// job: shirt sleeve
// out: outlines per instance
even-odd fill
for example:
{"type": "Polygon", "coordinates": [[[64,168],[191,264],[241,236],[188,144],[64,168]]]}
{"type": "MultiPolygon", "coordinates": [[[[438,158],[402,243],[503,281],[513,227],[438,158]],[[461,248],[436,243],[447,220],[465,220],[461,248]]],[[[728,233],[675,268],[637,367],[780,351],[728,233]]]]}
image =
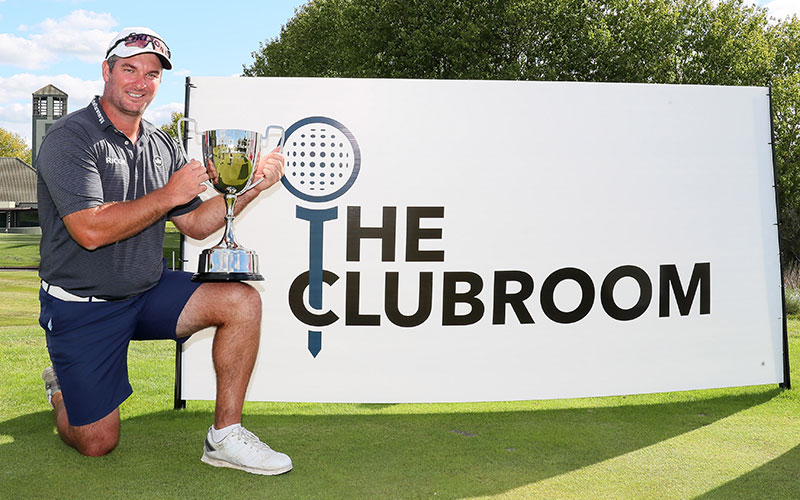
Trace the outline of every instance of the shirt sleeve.
{"type": "Polygon", "coordinates": [[[98,166],[97,152],[80,135],[65,127],[60,127],[47,135],[37,155],[37,168],[47,188],[61,218],[80,210],[99,206],[104,203],[102,182],[98,166]]]}

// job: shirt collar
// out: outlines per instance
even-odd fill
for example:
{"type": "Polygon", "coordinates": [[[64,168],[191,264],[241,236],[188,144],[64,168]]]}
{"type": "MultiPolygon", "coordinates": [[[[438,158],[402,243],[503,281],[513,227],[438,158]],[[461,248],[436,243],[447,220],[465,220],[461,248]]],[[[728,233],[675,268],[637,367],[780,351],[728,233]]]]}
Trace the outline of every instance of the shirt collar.
{"type": "Polygon", "coordinates": [[[153,124],[148,121],[142,118],[140,125],[140,131],[141,129],[140,137],[145,137],[149,136],[155,132],[156,128],[153,124]]]}
{"type": "MultiPolygon", "coordinates": [[[[100,103],[100,96],[96,95],[92,101],[90,106],[92,108],[99,127],[105,129],[110,127],[115,128],[113,124],[104,111],[100,103]]],[[[148,137],[155,132],[156,128],[153,124],[146,120],[142,119],[140,123],[140,139],[144,137],[148,137]]]]}
{"type": "Polygon", "coordinates": [[[104,112],[100,103],[100,96],[96,95],[89,106],[94,110],[94,115],[100,128],[103,129],[114,126],[113,125],[108,117],[105,112],[104,112]]]}

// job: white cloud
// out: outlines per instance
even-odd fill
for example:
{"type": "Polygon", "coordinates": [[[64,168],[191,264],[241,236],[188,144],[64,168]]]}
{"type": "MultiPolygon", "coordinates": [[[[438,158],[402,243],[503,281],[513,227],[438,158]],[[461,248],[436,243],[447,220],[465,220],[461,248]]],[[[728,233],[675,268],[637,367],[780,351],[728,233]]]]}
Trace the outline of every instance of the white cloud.
{"type": "Polygon", "coordinates": [[[0,33],[0,64],[15,66],[27,69],[35,69],[43,67],[45,64],[54,58],[54,54],[33,41],[27,39],[4,33],[0,33]]]}
{"type": "Polygon", "coordinates": [[[111,14],[77,10],[60,19],[55,20],[49,18],[39,24],[31,26],[25,25],[18,26],[21,33],[30,33],[26,38],[9,34],[0,34],[0,64],[7,64],[28,69],[42,68],[48,62],[70,56],[75,57],[84,62],[99,62],[103,59],[108,42],[116,32],[113,28],[118,24],[111,14]]]}
{"type": "Polygon", "coordinates": [[[171,121],[171,114],[174,112],[179,112],[183,113],[185,109],[185,105],[182,103],[173,102],[154,108],[148,108],[145,112],[144,118],[158,126],[172,122],[171,121]]]}
{"type": "Polygon", "coordinates": [[[792,15],[796,15],[800,16],[800,0],[773,0],[766,3],[765,5],[769,10],[771,16],[782,19],[792,15]]]}
{"type": "Polygon", "coordinates": [[[102,94],[103,82],[102,78],[95,80],[84,80],[66,74],[54,75],[37,75],[25,73],[5,78],[0,77],[0,127],[4,128],[20,135],[30,144],[31,139],[32,93],[47,85],[51,84],[68,94],[68,110],[72,111],[84,107],[94,95],[102,94]]]}
{"type": "Polygon", "coordinates": [[[39,75],[24,73],[4,78],[0,77],[0,104],[23,100],[32,100],[32,93],[49,84],[53,85],[68,94],[70,103],[76,102],[87,103],[94,95],[101,94],[104,82],[101,77],[96,80],[85,80],[65,74],[55,75],[39,75]]]}
{"type": "Polygon", "coordinates": [[[6,106],[0,106],[0,121],[7,122],[27,122],[30,128],[32,111],[31,108],[32,104],[28,102],[27,106],[17,102],[18,103],[12,103],[6,106]]]}

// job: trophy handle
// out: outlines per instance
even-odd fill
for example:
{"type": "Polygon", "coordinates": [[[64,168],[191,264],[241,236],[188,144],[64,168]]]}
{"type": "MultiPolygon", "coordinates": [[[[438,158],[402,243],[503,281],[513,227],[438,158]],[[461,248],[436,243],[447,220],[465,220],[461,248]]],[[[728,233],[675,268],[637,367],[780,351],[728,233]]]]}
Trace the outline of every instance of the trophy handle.
{"type": "MultiPolygon", "coordinates": [[[[283,127],[276,125],[271,125],[266,128],[264,136],[263,135],[265,143],[268,142],[270,129],[280,130],[281,134],[281,139],[279,143],[279,151],[282,155],[284,149],[285,137],[285,130],[283,127]]],[[[264,176],[257,181],[253,183],[246,189],[239,194],[242,194],[248,191],[263,181],[264,181],[264,176]]]]}
{"type": "Polygon", "coordinates": [[[285,130],[283,127],[276,125],[269,125],[266,129],[264,136],[264,140],[267,141],[269,140],[269,135],[270,129],[280,130],[281,134],[281,139],[279,142],[279,152],[282,154],[284,150],[285,142],[285,130]]]}
{"type": "Polygon", "coordinates": [[[200,134],[197,127],[197,120],[190,118],[184,117],[177,120],[177,125],[178,143],[180,150],[185,158],[188,158],[188,155],[184,147],[184,140],[182,131],[183,129],[182,122],[188,122],[193,124],[192,130],[195,134],[195,136],[199,136],[200,134]]]}

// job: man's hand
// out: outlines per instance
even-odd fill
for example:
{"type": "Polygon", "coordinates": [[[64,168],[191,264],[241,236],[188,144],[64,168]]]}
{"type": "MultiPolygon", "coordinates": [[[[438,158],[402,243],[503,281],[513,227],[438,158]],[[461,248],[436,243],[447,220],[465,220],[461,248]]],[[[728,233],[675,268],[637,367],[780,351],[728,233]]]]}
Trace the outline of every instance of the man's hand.
{"type": "Polygon", "coordinates": [[[207,187],[204,183],[209,177],[206,168],[198,161],[193,159],[176,171],[170,178],[168,182],[163,188],[168,195],[171,201],[173,206],[179,206],[189,202],[202,192],[206,191],[207,187]]]}
{"type": "Polygon", "coordinates": [[[258,192],[264,191],[279,181],[284,176],[285,159],[283,155],[278,152],[279,148],[276,147],[269,155],[262,155],[259,160],[253,179],[254,183],[263,176],[264,180],[252,189],[258,192]]]}
{"type": "Polygon", "coordinates": [[[137,199],[123,202],[109,202],[99,206],[85,209],[69,214],[62,219],[72,238],[80,245],[89,251],[130,237],[140,232],[166,214],[173,208],[190,202],[200,193],[207,189],[203,182],[209,178],[204,167],[198,162],[193,160],[176,171],[165,186],[137,199]]]}
{"type": "MultiPolygon", "coordinates": [[[[172,221],[182,233],[195,239],[204,239],[224,224],[225,204],[223,196],[217,196],[203,202],[198,208],[188,213],[178,216],[173,216],[172,221]]],[[[237,198],[235,213],[238,213],[261,193],[279,181],[284,173],[284,157],[277,148],[268,155],[262,155],[259,159],[253,178],[253,183],[264,177],[263,181],[237,198]]],[[[191,162],[178,171],[180,172],[196,162],[191,162]]],[[[198,178],[208,179],[208,175],[203,175],[198,178]]]]}

